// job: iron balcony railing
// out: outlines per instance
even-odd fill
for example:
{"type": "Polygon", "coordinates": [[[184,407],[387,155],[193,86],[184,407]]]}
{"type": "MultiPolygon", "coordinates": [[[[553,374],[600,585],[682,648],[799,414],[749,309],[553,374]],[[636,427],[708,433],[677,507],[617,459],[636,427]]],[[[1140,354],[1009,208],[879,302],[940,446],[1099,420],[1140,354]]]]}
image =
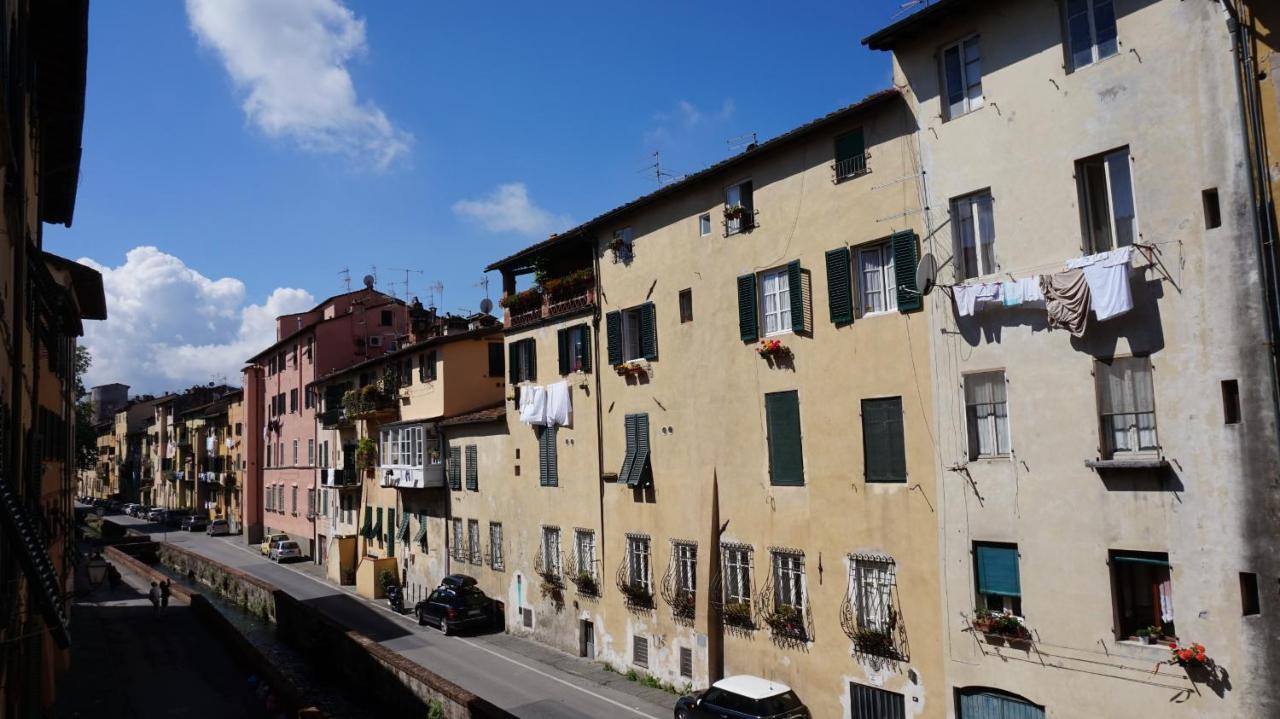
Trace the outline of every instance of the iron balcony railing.
{"type": "Polygon", "coordinates": [[[832,168],[834,175],[833,182],[837,183],[866,174],[870,172],[868,165],[869,153],[862,154],[840,159],[833,163],[832,168]]]}

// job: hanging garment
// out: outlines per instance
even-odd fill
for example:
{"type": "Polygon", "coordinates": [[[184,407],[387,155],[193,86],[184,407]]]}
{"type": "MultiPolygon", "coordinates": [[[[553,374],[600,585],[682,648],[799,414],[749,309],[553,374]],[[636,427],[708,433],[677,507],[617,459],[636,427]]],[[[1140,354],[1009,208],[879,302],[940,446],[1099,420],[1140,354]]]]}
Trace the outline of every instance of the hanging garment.
{"type": "Polygon", "coordinates": [[[975,310],[981,309],[983,305],[1001,302],[1001,283],[990,283],[978,285],[975,301],[975,310]]]}
{"type": "Polygon", "coordinates": [[[1067,260],[1065,264],[1065,269],[1082,269],[1092,265],[1113,266],[1121,264],[1129,264],[1131,259],[1133,250],[1133,246],[1126,246],[1112,250],[1067,260]]]}
{"type": "Polygon", "coordinates": [[[526,385],[521,388],[520,420],[527,424],[546,425],[546,405],[547,393],[543,387],[535,385],[526,385]]]}
{"type": "Polygon", "coordinates": [[[546,386],[546,415],[545,419],[547,425],[569,426],[572,419],[572,409],[569,383],[565,380],[546,386]]]}
{"type": "Polygon", "coordinates": [[[957,310],[958,317],[968,317],[973,315],[975,307],[977,286],[969,285],[958,285],[953,288],[953,295],[957,310]]]}
{"type": "Polygon", "coordinates": [[[1086,266],[1082,271],[1089,287],[1091,305],[1097,319],[1101,321],[1122,315],[1132,309],[1133,305],[1129,281],[1129,267],[1128,263],[1109,266],[1102,263],[1086,266]]]}
{"type": "Polygon", "coordinates": [[[1017,279],[1012,282],[1018,286],[1017,294],[1021,297],[1022,304],[1036,304],[1042,306],[1045,299],[1040,287],[1040,277],[1038,275],[1029,277],[1017,279]]]}
{"type": "Polygon", "coordinates": [[[1158,585],[1158,592],[1160,604],[1160,611],[1161,621],[1166,624],[1173,623],[1174,617],[1172,599],[1171,580],[1166,579],[1158,585]]]}
{"type": "Polygon", "coordinates": [[[1081,269],[1073,269],[1051,275],[1042,275],[1040,279],[1041,290],[1045,298],[1050,328],[1066,328],[1075,337],[1083,336],[1086,330],[1090,305],[1089,286],[1081,269]]]}

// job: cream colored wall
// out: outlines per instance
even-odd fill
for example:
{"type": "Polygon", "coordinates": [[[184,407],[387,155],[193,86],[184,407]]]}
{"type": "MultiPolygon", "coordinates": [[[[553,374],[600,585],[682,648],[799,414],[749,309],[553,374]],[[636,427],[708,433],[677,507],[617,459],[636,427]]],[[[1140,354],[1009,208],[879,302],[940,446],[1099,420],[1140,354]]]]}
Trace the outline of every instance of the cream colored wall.
{"type": "Polygon", "coordinates": [[[508,495],[512,482],[506,421],[446,427],[448,445],[462,448],[464,460],[467,446],[475,445],[477,454],[477,491],[467,489],[465,470],[462,476],[462,489],[458,491],[449,490],[446,528],[451,549],[453,540],[447,521],[458,518],[463,520],[463,538],[467,539],[467,520],[478,520],[482,550],[479,563],[471,563],[469,550],[464,561],[458,562],[446,551],[448,573],[462,573],[475,577],[486,594],[504,603],[505,609],[511,589],[511,565],[505,558],[512,548],[511,541],[505,534],[521,517],[509,504],[508,495]],[[491,565],[492,550],[489,530],[491,522],[503,523],[503,563],[500,569],[491,565]]]}
{"type": "Polygon", "coordinates": [[[440,344],[426,350],[408,355],[413,359],[412,383],[401,388],[401,418],[405,420],[424,419],[452,416],[495,404],[502,399],[505,383],[504,377],[487,377],[488,364],[487,345],[490,341],[501,343],[501,337],[497,337],[459,340],[440,344]],[[418,367],[419,355],[436,352],[437,379],[431,381],[421,381],[418,367]]]}
{"type": "MultiPolygon", "coordinates": [[[[937,387],[938,468],[945,487],[935,506],[942,524],[947,672],[950,686],[996,686],[1046,706],[1048,717],[1208,716],[1273,716],[1278,711],[1267,663],[1256,660],[1276,634],[1274,593],[1265,591],[1262,616],[1241,618],[1238,572],[1253,571],[1269,587],[1279,573],[1271,531],[1249,518],[1251,507],[1276,507],[1275,492],[1248,478],[1274,475],[1275,451],[1271,385],[1258,344],[1264,336],[1235,89],[1227,22],[1217,4],[1162,1],[1117,3],[1120,53],[1087,68],[1064,72],[1058,3],[1001,3],[998,10],[974,13],[920,43],[896,48],[895,83],[907,86],[918,118],[934,238],[928,247],[946,262],[952,257],[948,199],[989,186],[994,198],[997,260],[1002,277],[1054,271],[1082,250],[1074,161],[1128,144],[1142,242],[1157,246],[1164,272],[1152,268],[1133,274],[1135,310],[1121,318],[1095,325],[1082,341],[1044,327],[1044,311],[992,312],[959,322],[945,293],[929,297],[937,387]],[[1168,551],[1172,565],[1174,619],[1181,640],[1202,642],[1230,677],[1230,690],[1191,685],[1182,670],[1151,672],[1169,651],[1116,641],[1107,550],[1168,551]],[[1163,482],[1142,475],[1106,480],[1083,465],[1100,451],[1092,358],[1151,352],[1160,446],[1173,466],[1163,482]],[[974,540],[1015,541],[1019,547],[1023,612],[1038,641],[1036,652],[996,650],[965,632],[975,602],[971,548],[974,540]],[[1006,371],[1013,459],[966,462],[962,374],[992,368],[1006,371]],[[974,32],[980,33],[986,108],[943,123],[937,95],[937,47],[974,32]],[[1244,405],[1244,423],[1224,427],[1219,380],[1239,379],[1244,405]],[[1216,186],[1222,202],[1223,227],[1205,230],[1200,191],[1216,186]]],[[[952,281],[948,263],[941,281],[952,281]]]]}
{"type": "Polygon", "coordinates": [[[712,494],[718,486],[718,519],[726,528],[719,540],[753,545],[757,593],[770,573],[770,547],[788,547],[804,551],[814,638],[802,647],[778,646],[764,625],[747,635],[723,636],[723,674],[754,673],[790,684],[819,717],[848,716],[849,681],[874,684],[908,695],[908,716],[944,716],[947,700],[938,637],[939,600],[929,334],[925,313],[872,315],[840,328],[830,322],[825,251],[887,239],[894,230],[918,228],[917,202],[913,182],[894,182],[914,174],[909,142],[912,123],[902,103],[895,102],[685,191],[675,198],[617,223],[634,227],[634,261],[614,265],[603,253],[600,274],[608,312],[652,300],[656,306],[659,356],[647,381],[628,382],[606,368],[601,376],[604,417],[604,471],[618,472],[625,452],[624,414],[648,412],[654,487],[642,493],[619,485],[605,486],[605,606],[609,621],[600,641],[605,657],[616,666],[630,666],[632,635],[649,636],[649,672],[679,687],[678,648],[694,648],[695,685],[708,683],[717,636],[707,620],[712,548],[717,541],[712,494]],[[910,643],[910,661],[880,666],[854,658],[839,619],[847,584],[847,553],[887,554],[896,560],[902,618],[910,643]],[[794,352],[794,368],[771,368],[739,337],[736,276],[781,266],[798,259],[810,278],[813,334],[779,336],[794,352]],[[668,566],[673,539],[699,543],[697,617],[693,626],[679,625],[661,598],[653,612],[628,612],[613,581],[624,556],[626,531],[650,535],[655,588],[668,566]],[[908,478],[905,484],[869,485],[863,481],[860,399],[902,397],[908,478]],[[803,440],[805,486],[770,486],[763,401],[766,392],[798,390],[803,440]],[[753,179],[758,228],[744,235],[722,236],[723,186],[748,178],[753,179]],[[872,173],[837,184],[832,183],[834,136],[860,125],[864,127],[872,173]],[[679,323],[677,295],[683,288],[692,288],[693,322],[679,323]],[[713,234],[698,235],[698,214],[712,212],[713,234]]]}
{"type": "MultiPolygon", "coordinates": [[[[362,525],[366,506],[373,509],[373,525],[377,526],[378,508],[382,509],[382,529],[379,535],[370,540],[358,535],[357,544],[357,591],[367,596],[375,596],[366,592],[366,589],[375,589],[373,581],[364,582],[365,575],[374,576],[374,570],[380,571],[395,564],[397,577],[400,577],[399,562],[403,548],[396,542],[394,562],[382,561],[390,558],[389,547],[386,537],[389,532],[388,509],[395,511],[397,529],[401,516],[398,493],[394,487],[381,487],[376,470],[371,473],[359,472],[361,485],[359,510],[356,522],[357,533],[362,525]]],[[[379,435],[378,425],[367,420],[358,420],[357,425],[360,437],[369,436],[377,443],[379,435]]],[[[381,587],[376,587],[376,597],[382,597],[381,587]]]]}

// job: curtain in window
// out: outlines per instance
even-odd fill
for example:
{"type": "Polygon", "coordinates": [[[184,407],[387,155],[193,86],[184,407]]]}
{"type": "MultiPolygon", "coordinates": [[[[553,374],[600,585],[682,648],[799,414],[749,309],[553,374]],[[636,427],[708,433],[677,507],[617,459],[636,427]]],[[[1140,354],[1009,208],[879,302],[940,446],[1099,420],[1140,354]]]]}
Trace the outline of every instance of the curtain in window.
{"type": "Polygon", "coordinates": [[[994,372],[967,376],[965,380],[966,405],[968,414],[970,449],[970,457],[1001,455],[1009,453],[1008,438],[1006,388],[1003,373],[994,372]]]}
{"type": "Polygon", "coordinates": [[[1116,358],[1109,363],[1098,361],[1096,370],[1099,384],[1100,410],[1110,438],[1112,451],[1127,451],[1156,448],[1156,426],[1154,408],[1153,387],[1150,364],[1148,358],[1116,358]]]}
{"type": "Polygon", "coordinates": [[[859,253],[862,284],[862,309],[864,314],[885,311],[883,273],[882,266],[882,255],[880,247],[868,250],[863,250],[859,253]]]}

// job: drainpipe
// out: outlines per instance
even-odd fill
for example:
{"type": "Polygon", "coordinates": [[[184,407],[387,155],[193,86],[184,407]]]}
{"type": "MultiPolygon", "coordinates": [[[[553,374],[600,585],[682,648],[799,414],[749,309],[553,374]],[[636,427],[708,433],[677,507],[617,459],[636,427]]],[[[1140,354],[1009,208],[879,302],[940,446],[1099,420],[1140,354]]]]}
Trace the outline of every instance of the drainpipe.
{"type": "Polygon", "coordinates": [[[603,458],[603,405],[601,391],[602,366],[600,360],[600,328],[602,291],[599,256],[596,251],[594,239],[589,237],[595,287],[595,298],[592,322],[595,341],[592,348],[596,370],[594,374],[597,436],[597,456],[598,468],[597,477],[600,524],[600,539],[596,546],[597,559],[600,569],[600,581],[603,582],[606,564],[605,509],[604,494],[605,490],[603,478],[604,471],[603,458]]]}

